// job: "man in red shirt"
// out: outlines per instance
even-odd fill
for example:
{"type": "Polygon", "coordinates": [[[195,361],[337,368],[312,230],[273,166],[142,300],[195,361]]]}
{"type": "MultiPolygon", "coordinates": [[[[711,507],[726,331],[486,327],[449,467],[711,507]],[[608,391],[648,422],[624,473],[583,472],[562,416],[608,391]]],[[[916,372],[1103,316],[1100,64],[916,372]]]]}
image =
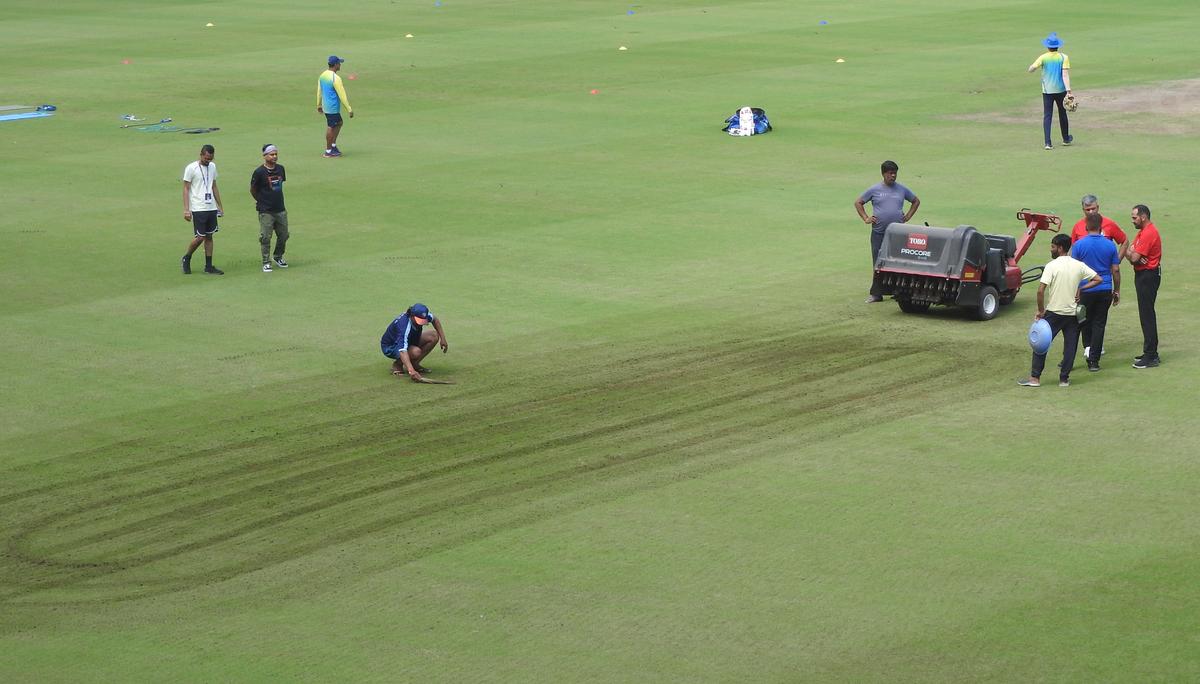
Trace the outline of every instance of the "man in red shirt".
{"type": "Polygon", "coordinates": [[[1136,370],[1159,366],[1157,321],[1154,307],[1161,280],[1161,263],[1162,247],[1159,232],[1152,222],[1150,209],[1146,205],[1140,204],[1133,207],[1130,218],[1138,232],[1131,247],[1126,256],[1135,269],[1135,288],[1137,296],[1140,322],[1144,338],[1143,354],[1136,357],[1133,366],[1136,370]]]}
{"type": "MultiPolygon", "coordinates": [[[[1093,214],[1099,214],[1098,198],[1094,195],[1089,194],[1082,197],[1081,202],[1084,215],[1073,227],[1071,235],[1071,240],[1073,244],[1087,235],[1086,220],[1087,216],[1093,214]]],[[[1124,258],[1126,254],[1128,244],[1126,235],[1115,221],[1102,215],[1101,234],[1114,242],[1117,246],[1119,259],[1124,258]]]]}

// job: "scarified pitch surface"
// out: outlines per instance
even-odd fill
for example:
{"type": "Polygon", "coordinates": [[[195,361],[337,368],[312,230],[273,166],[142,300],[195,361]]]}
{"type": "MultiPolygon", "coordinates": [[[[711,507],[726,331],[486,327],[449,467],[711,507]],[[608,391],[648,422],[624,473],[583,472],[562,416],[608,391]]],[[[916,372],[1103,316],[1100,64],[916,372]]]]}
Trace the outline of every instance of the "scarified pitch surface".
{"type": "MultiPolygon", "coordinates": [[[[201,451],[170,454],[171,444],[139,443],[138,450],[164,455],[136,466],[98,473],[79,480],[55,477],[50,484],[0,497],[0,511],[7,521],[1,600],[15,602],[108,601],[186,589],[247,573],[327,546],[378,533],[397,534],[397,561],[417,558],[440,549],[591,502],[597,491],[608,497],[658,481],[733,465],[721,455],[729,440],[764,438],[779,429],[812,431],[814,442],[849,431],[859,419],[884,420],[892,402],[927,401],[949,374],[943,361],[906,348],[853,347],[852,339],[831,339],[803,345],[797,336],[741,358],[736,373],[704,361],[713,354],[699,350],[681,351],[639,368],[635,377],[626,383],[589,382],[531,401],[418,424],[383,427],[385,415],[365,414],[354,423],[316,425],[280,456],[277,440],[265,438],[201,451]],[[902,361],[909,372],[904,378],[874,383],[880,368],[902,361]],[[412,433],[434,448],[416,450],[405,437],[412,433]],[[789,359],[802,352],[810,360],[799,368],[789,359]],[[578,416],[604,416],[577,428],[578,416]],[[542,498],[555,500],[551,507],[537,505],[542,498]]],[[[135,445],[118,444],[62,459],[61,470],[128,451],[135,445]]]]}

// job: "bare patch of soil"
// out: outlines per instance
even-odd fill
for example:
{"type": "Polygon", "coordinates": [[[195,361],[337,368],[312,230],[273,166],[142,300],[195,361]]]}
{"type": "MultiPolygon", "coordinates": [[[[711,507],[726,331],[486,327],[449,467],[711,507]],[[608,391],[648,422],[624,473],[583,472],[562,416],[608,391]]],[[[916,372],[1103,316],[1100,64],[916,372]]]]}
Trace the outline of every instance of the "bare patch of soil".
{"type": "MultiPolygon", "coordinates": [[[[1077,119],[1082,128],[1170,135],[1197,134],[1200,129],[1200,78],[1160,82],[1152,84],[1086,91],[1073,91],[1079,103],[1079,110],[1071,115],[1073,126],[1077,119]]],[[[1042,112],[1040,101],[1030,97],[1030,107],[1014,110],[950,116],[951,120],[1027,125],[1040,123],[1042,112]]]]}

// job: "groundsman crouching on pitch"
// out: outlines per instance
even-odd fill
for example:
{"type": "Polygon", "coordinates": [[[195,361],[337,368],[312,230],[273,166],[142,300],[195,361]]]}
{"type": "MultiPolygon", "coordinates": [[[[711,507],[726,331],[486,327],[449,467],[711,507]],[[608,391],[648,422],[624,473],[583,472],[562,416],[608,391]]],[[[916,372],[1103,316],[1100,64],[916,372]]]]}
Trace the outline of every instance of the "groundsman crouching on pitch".
{"type": "Polygon", "coordinates": [[[424,304],[416,303],[391,322],[381,338],[381,351],[387,357],[393,359],[392,370],[393,375],[406,375],[414,382],[422,382],[422,373],[430,372],[420,364],[436,346],[440,345],[443,354],[448,351],[448,343],[440,320],[432,314],[424,304]],[[433,330],[422,328],[429,324],[433,325],[433,330]]]}

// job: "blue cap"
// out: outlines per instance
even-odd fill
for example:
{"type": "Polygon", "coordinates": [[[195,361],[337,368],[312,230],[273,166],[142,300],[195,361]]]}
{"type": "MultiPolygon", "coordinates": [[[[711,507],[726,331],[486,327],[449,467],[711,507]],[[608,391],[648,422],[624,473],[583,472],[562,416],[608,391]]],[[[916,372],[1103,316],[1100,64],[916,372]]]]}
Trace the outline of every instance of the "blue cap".
{"type": "Polygon", "coordinates": [[[416,303],[409,308],[409,314],[414,317],[423,319],[429,321],[432,317],[432,316],[427,306],[420,303],[416,303]]]}
{"type": "Polygon", "coordinates": [[[335,55],[328,56],[328,64],[331,65],[343,63],[345,60],[335,55]]]}
{"type": "Polygon", "coordinates": [[[1042,41],[1045,48],[1060,48],[1062,43],[1057,33],[1058,32],[1052,32],[1042,41]]]}

